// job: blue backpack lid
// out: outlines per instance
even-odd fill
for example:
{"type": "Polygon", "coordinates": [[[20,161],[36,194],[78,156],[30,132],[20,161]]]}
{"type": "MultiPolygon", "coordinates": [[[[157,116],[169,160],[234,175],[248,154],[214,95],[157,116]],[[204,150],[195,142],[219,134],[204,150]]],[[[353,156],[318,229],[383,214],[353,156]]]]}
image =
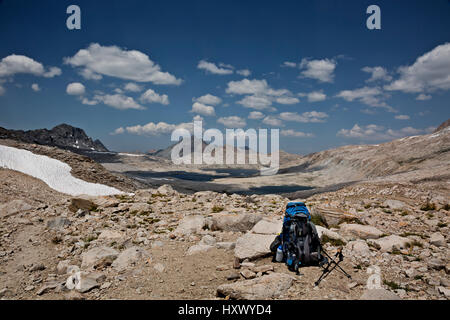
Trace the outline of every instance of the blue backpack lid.
{"type": "Polygon", "coordinates": [[[303,202],[289,202],[286,207],[286,209],[285,214],[290,217],[297,216],[304,216],[310,220],[311,220],[311,216],[306,206],[303,202]]]}

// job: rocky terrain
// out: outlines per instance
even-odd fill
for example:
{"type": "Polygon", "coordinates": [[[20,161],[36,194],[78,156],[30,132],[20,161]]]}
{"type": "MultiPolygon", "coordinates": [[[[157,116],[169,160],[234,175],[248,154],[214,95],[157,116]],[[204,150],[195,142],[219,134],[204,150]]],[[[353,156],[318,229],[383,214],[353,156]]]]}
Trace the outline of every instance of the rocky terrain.
{"type": "MultiPolygon", "coordinates": [[[[331,256],[342,247],[345,259],[341,265],[353,278],[348,280],[342,273],[334,271],[317,287],[313,285],[322,272],[319,267],[300,268],[301,275],[290,272],[284,264],[272,262],[268,247],[280,229],[285,206],[290,199],[281,195],[243,195],[208,191],[180,193],[167,184],[156,188],[148,188],[131,179],[109,172],[91,159],[55,148],[6,140],[1,143],[50,156],[70,164],[74,174],[83,179],[109,185],[125,191],[121,196],[73,197],[54,191],[41,181],[15,171],[0,168],[0,299],[433,299],[450,299],[449,257],[450,189],[448,174],[448,152],[449,130],[445,128],[433,134],[397,140],[383,145],[346,147],[311,155],[296,164],[319,178],[325,175],[314,173],[331,171],[325,156],[334,164],[337,176],[344,171],[354,174],[347,180],[336,178],[335,182],[358,180],[329,192],[325,189],[298,199],[292,193],[289,198],[305,201],[311,211],[324,247],[331,256]]],[[[283,179],[293,179],[287,172],[283,179]]]]}
{"type": "Polygon", "coordinates": [[[103,152],[107,152],[108,150],[101,142],[100,140],[94,140],[86,135],[84,130],[65,124],[61,124],[49,130],[47,129],[27,130],[29,131],[17,130],[10,130],[0,127],[0,139],[10,139],[23,142],[50,146],[54,146],[65,149],[74,150],[79,150],[81,151],[86,150],[103,152]]]}

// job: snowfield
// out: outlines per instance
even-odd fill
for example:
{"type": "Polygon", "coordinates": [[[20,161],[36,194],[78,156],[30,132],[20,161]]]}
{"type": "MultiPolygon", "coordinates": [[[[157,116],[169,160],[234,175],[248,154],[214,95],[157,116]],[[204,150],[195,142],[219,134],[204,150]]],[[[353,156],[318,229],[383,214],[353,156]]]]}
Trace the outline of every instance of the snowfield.
{"type": "Polygon", "coordinates": [[[38,155],[26,150],[0,145],[0,167],[21,172],[41,180],[47,184],[51,188],[57,191],[74,196],[84,195],[95,196],[123,194],[120,190],[105,185],[86,182],[71,175],[71,167],[67,164],[58,160],[42,155],[38,155]]]}

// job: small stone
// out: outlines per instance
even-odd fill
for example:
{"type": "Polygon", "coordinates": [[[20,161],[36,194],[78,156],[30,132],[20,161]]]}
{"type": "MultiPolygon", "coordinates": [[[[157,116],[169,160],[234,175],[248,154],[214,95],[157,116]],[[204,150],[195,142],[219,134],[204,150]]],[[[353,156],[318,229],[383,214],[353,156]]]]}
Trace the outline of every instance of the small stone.
{"type": "Polygon", "coordinates": [[[230,280],[235,280],[240,278],[240,274],[236,272],[232,272],[227,276],[227,280],[232,281],[230,280]]]}
{"type": "Polygon", "coordinates": [[[440,233],[438,232],[436,232],[430,235],[430,243],[438,247],[441,247],[446,245],[445,237],[440,233]]]}
{"type": "Polygon", "coordinates": [[[248,269],[244,269],[239,273],[246,279],[252,279],[256,277],[256,274],[248,269]]]}
{"type": "Polygon", "coordinates": [[[156,264],[152,267],[157,271],[161,273],[164,272],[165,268],[163,264],[159,263],[156,264]]]}
{"type": "Polygon", "coordinates": [[[217,267],[216,265],[216,270],[219,271],[225,271],[230,269],[231,268],[227,265],[218,265],[217,267]]]}
{"type": "Polygon", "coordinates": [[[32,266],[29,270],[31,272],[40,271],[45,270],[45,264],[44,266],[41,262],[40,264],[36,264],[32,266]]]}

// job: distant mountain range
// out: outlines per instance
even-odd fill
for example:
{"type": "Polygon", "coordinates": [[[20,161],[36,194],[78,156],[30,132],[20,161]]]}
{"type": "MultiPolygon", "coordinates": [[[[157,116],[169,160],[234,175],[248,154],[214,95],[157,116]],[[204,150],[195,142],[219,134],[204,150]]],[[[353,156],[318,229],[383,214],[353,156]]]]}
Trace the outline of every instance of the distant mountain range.
{"type": "Polygon", "coordinates": [[[65,124],[61,124],[50,130],[46,129],[27,130],[29,131],[17,130],[10,130],[0,127],[0,139],[10,139],[28,143],[33,143],[43,145],[52,146],[75,151],[91,151],[108,152],[108,149],[104,146],[100,140],[94,140],[88,136],[86,134],[83,129],[78,128],[65,124]]]}

